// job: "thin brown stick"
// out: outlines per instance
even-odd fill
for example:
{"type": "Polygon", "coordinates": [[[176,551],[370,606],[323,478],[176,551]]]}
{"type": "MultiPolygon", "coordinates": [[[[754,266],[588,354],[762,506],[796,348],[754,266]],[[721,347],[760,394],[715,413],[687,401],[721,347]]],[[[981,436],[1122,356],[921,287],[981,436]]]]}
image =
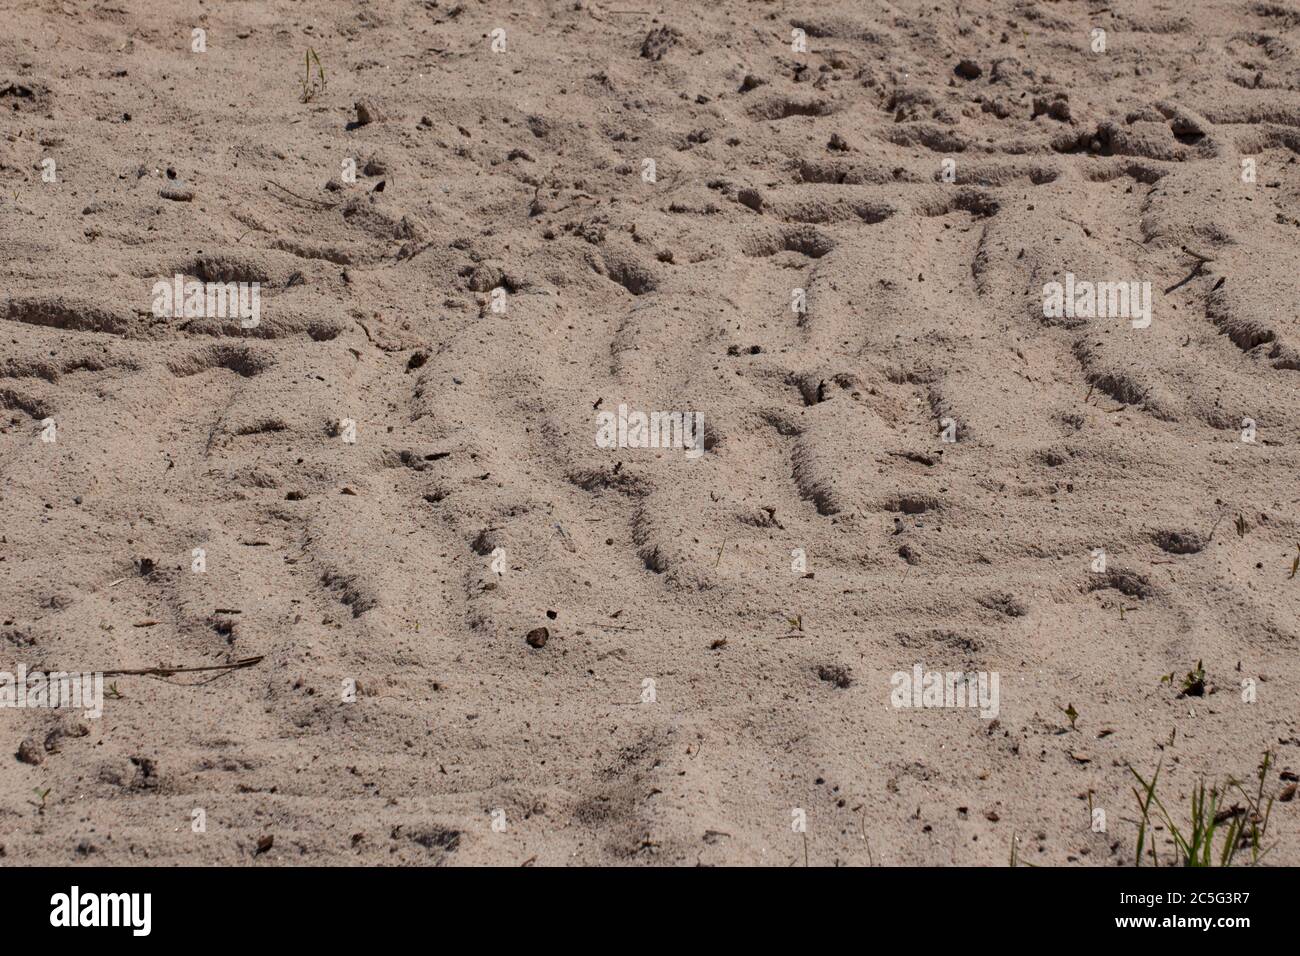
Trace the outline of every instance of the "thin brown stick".
{"type": "Polygon", "coordinates": [[[319,207],[327,209],[332,208],[338,204],[325,202],[300,195],[286,188],[273,180],[267,180],[267,182],[291,196],[302,201],[314,204],[319,207]]]}
{"type": "Polygon", "coordinates": [[[156,667],[136,669],[122,669],[108,670],[101,672],[102,676],[157,676],[166,677],[181,673],[189,673],[215,671],[227,671],[251,667],[262,661],[264,656],[259,656],[242,659],[230,664],[173,668],[163,667],[156,667]]]}
{"type": "Polygon", "coordinates": [[[1206,263],[1212,261],[1198,256],[1188,250],[1184,249],[1184,251],[1191,255],[1197,260],[1195,265],[1186,277],[1172,285],[1164,290],[1165,294],[1168,294],[1187,284],[1193,279],[1203,275],[1206,263]]]}

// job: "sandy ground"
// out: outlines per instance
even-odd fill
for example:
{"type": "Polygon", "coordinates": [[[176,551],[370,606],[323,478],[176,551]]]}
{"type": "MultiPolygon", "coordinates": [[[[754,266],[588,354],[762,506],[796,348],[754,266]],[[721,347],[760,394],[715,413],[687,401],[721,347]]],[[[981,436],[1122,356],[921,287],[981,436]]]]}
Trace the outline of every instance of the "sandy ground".
{"type": "Polygon", "coordinates": [[[1300,243],[1300,4],[1288,2],[713,2],[4,2],[0,54],[0,668],[95,671],[260,662],[232,671],[110,676],[102,718],[46,709],[0,709],[0,863],[975,865],[1132,865],[1138,829],[1130,766],[1149,777],[1181,826],[1196,782],[1254,781],[1268,750],[1269,862],[1300,864],[1297,627],[1300,472],[1300,243]],[[892,675],[918,666],[999,676],[997,717],[968,708],[894,707],[892,675]],[[702,413],[705,450],[597,446],[597,414],[619,408],[702,413]],[[1153,320],[1043,314],[1044,285],[1076,280],[1150,282],[1153,320]],[[257,282],[261,321],[153,313],[154,282],[257,282]]]}

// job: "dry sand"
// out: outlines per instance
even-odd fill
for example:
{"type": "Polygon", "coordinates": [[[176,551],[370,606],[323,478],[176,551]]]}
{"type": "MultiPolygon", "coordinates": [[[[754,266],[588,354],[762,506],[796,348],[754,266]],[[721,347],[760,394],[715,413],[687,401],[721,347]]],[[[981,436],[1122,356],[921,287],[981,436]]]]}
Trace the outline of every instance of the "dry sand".
{"type": "MultiPolygon", "coordinates": [[[[1050,864],[1131,865],[1137,836],[1129,764],[1147,776],[1162,762],[1160,795],[1182,823],[1196,781],[1253,780],[1262,754],[1273,751],[1264,791],[1286,798],[1300,769],[1297,662],[1300,329],[1295,304],[1300,262],[1300,6],[1293,0],[893,3],[294,2],[4,2],[0,45],[0,666],[90,671],[262,661],[232,672],[116,677],[98,720],[65,711],[0,709],[0,863],[978,864],[1050,864]],[[891,676],[917,666],[999,675],[998,713],[891,706],[891,676]],[[707,451],[596,446],[598,410],[701,412],[707,451]],[[1153,321],[1043,315],[1044,285],[1075,280],[1150,282],[1153,321]],[[261,322],[152,314],[155,281],[258,282],[261,322]],[[1206,686],[1179,693],[1199,659],[1206,686]]],[[[1297,800],[1273,805],[1268,862],[1300,864],[1297,800]]]]}

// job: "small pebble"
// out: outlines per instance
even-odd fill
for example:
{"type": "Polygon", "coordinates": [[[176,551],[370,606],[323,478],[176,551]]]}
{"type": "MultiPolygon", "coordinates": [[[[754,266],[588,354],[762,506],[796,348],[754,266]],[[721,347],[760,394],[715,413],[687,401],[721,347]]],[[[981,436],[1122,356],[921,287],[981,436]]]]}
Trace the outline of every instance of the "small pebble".
{"type": "Polygon", "coordinates": [[[27,737],[20,743],[16,756],[19,761],[35,766],[42,764],[45,758],[44,752],[42,747],[35,737],[27,737]]]}
{"type": "Polygon", "coordinates": [[[177,181],[168,183],[160,190],[159,194],[162,198],[179,202],[191,202],[195,195],[193,189],[181,182],[177,181]]]}

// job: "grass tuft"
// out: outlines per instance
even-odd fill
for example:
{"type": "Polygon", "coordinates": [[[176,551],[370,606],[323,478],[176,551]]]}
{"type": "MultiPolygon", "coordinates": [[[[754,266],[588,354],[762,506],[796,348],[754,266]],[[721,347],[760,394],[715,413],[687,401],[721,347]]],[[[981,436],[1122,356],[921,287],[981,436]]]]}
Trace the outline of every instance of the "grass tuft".
{"type": "MultiPolygon", "coordinates": [[[[1148,834],[1152,827],[1152,808],[1153,804],[1175,842],[1175,865],[1194,867],[1230,867],[1243,851],[1249,851],[1249,865],[1257,865],[1272,847],[1264,847],[1274,797],[1264,795],[1266,778],[1273,761],[1272,751],[1266,751],[1258,771],[1258,785],[1253,796],[1231,777],[1221,786],[1207,786],[1202,778],[1191,795],[1190,822],[1187,828],[1180,829],[1156,792],[1162,761],[1148,783],[1133,767],[1129,768],[1141,788],[1132,788],[1142,817],[1139,821],[1135,865],[1141,867],[1148,834]],[[1227,806],[1226,799],[1234,790],[1242,796],[1245,806],[1235,802],[1227,806]]],[[[1153,865],[1160,866],[1155,837],[1151,835],[1150,856],[1153,865]]]]}
{"type": "Polygon", "coordinates": [[[324,90],[326,84],[325,73],[319,57],[315,50],[309,47],[305,55],[305,73],[302,83],[302,102],[306,103],[311,101],[318,93],[324,90]],[[314,61],[316,68],[316,76],[312,75],[312,65],[314,61]]]}

